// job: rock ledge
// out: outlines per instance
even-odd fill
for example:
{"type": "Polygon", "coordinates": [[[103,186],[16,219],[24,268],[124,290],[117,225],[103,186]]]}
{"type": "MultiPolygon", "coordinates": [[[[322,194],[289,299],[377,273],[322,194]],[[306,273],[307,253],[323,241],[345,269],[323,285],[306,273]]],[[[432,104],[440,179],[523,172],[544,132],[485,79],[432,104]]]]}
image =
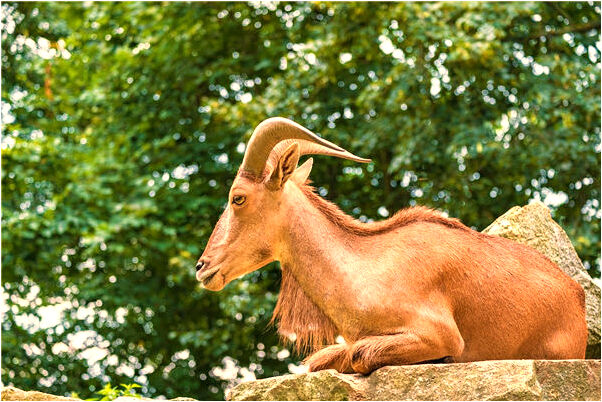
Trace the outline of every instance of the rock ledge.
{"type": "MultiPolygon", "coordinates": [[[[25,391],[15,387],[9,386],[5,387],[2,387],[0,393],[0,400],[3,401],[82,401],[81,399],[63,396],[55,395],[37,391],[25,391]]],[[[113,400],[117,402],[128,402],[151,401],[156,400],[143,397],[127,397],[123,396],[113,400]]],[[[168,400],[170,401],[196,401],[198,400],[186,397],[180,397],[173,399],[168,400]]]]}
{"type": "Polygon", "coordinates": [[[383,367],[368,376],[341,374],[333,370],[302,374],[281,376],[239,384],[228,392],[227,400],[432,400],[601,400],[600,378],[600,360],[506,360],[448,364],[431,364],[383,367]]]}

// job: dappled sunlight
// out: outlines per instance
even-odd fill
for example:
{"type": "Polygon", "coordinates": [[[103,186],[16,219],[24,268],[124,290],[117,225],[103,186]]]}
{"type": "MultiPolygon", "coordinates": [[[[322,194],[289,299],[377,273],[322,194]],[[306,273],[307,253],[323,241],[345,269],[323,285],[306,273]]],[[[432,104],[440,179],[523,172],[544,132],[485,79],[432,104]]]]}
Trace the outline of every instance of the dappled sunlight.
{"type": "Polygon", "coordinates": [[[281,374],[307,372],[302,355],[278,341],[276,326],[269,323],[279,292],[281,272],[278,262],[234,280],[217,295],[202,289],[195,278],[195,266],[228,199],[228,194],[254,128],[267,117],[284,116],[371,162],[364,165],[316,155],[310,179],[319,194],[361,222],[381,221],[407,206],[426,205],[481,231],[512,206],[543,202],[566,231],[592,277],[600,277],[600,61],[600,4],[592,2],[556,3],[435,2],[415,3],[349,3],[252,1],[244,3],[2,3],[2,11],[2,287],[2,383],[86,398],[113,391],[108,385],[138,383],[142,394],[155,397],[192,396],[201,399],[223,399],[224,392],[238,383],[281,374]]]}

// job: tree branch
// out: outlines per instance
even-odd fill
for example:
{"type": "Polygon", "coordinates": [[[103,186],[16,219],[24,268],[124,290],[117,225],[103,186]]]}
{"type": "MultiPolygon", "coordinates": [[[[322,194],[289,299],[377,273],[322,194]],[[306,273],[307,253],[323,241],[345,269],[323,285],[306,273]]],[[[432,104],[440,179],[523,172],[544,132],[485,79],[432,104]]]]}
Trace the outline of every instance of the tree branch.
{"type": "Polygon", "coordinates": [[[542,36],[548,38],[552,36],[564,35],[566,33],[571,33],[586,32],[595,29],[600,29],[601,25],[600,21],[594,21],[586,24],[574,25],[568,26],[561,29],[549,31],[545,31],[534,34],[527,37],[529,39],[536,39],[542,37],[542,36]]]}

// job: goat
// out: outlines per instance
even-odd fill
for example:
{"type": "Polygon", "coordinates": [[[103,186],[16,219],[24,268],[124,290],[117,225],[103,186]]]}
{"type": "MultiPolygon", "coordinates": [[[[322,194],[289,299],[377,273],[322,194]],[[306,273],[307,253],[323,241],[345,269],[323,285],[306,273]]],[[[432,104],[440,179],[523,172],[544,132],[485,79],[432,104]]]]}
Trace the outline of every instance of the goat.
{"type": "Polygon", "coordinates": [[[550,260],[530,247],[472,230],[458,221],[426,207],[407,208],[382,222],[362,223],[345,214],[333,204],[318,196],[307,183],[313,162],[311,158],[297,168],[300,156],[308,154],[330,155],[359,162],[369,162],[318,136],[291,120],[276,117],[260,122],[251,136],[240,168],[230,190],[228,204],[216,225],[197,266],[196,278],[207,290],[218,291],[231,281],[276,260],[281,262],[282,280],[280,295],[272,319],[279,320],[279,333],[284,339],[294,333],[297,350],[314,352],[305,361],[311,371],[333,368],[340,372],[367,374],[382,366],[438,361],[453,362],[506,359],[584,359],[587,334],[583,289],[550,260]],[[341,345],[334,341],[339,334],[346,340],[341,345]]]}

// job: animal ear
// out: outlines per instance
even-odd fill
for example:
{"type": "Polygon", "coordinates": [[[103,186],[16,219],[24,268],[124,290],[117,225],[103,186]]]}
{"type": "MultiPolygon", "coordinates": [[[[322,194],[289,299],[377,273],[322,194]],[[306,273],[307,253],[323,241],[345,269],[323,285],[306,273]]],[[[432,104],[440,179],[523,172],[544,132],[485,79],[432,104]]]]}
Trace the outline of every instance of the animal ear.
{"type": "Polygon", "coordinates": [[[295,170],[291,178],[295,182],[302,185],[306,183],[312,168],[313,164],[313,158],[309,158],[299,167],[295,170]]]}
{"type": "Polygon", "coordinates": [[[288,147],[281,156],[276,167],[271,174],[267,185],[274,190],[282,188],[284,184],[294,173],[300,156],[299,147],[298,143],[294,143],[288,147]]]}

